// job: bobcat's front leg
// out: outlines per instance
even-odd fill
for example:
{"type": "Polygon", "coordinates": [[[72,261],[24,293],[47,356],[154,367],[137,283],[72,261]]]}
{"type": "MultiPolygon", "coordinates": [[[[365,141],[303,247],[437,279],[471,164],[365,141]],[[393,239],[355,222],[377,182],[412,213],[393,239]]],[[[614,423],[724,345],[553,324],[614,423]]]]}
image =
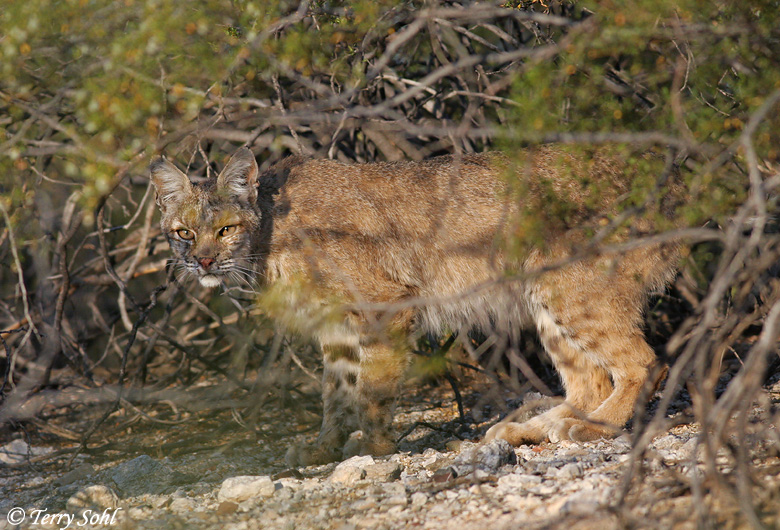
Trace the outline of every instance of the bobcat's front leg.
{"type": "Polygon", "coordinates": [[[321,431],[313,447],[291,447],[286,456],[287,464],[294,467],[322,464],[356,455],[384,455],[394,451],[395,444],[391,427],[394,405],[407,363],[406,355],[383,343],[376,342],[358,347],[323,345],[325,365],[323,380],[323,419],[321,431]],[[358,429],[363,432],[361,437],[349,439],[349,434],[358,429]]]}
{"type": "Polygon", "coordinates": [[[344,445],[350,434],[358,428],[357,404],[358,400],[357,385],[361,368],[359,348],[346,345],[322,345],[324,357],[323,390],[323,418],[320,433],[314,446],[293,446],[287,451],[286,460],[291,467],[324,464],[341,459],[344,445]]]}
{"type": "Polygon", "coordinates": [[[361,347],[360,371],[357,383],[357,407],[358,424],[363,437],[350,440],[344,448],[344,457],[369,454],[376,456],[386,455],[395,451],[395,443],[392,427],[393,413],[399,390],[408,362],[407,354],[383,342],[376,342],[361,347]]]}

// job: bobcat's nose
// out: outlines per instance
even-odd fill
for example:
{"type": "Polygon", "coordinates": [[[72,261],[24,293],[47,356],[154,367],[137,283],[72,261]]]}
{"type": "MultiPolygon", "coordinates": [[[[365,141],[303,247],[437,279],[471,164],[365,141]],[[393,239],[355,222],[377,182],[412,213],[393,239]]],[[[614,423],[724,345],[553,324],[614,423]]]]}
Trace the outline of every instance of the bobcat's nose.
{"type": "Polygon", "coordinates": [[[216,260],[214,258],[204,257],[199,257],[201,258],[196,258],[197,261],[204,270],[208,271],[210,267],[214,264],[216,260]]]}

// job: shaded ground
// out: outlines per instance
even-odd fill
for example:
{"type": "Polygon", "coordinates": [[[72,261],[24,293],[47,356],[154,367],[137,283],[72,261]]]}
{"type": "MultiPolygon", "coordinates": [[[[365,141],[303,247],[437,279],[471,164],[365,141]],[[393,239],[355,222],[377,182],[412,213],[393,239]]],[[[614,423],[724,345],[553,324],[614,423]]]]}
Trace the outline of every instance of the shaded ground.
{"type": "MultiPolygon", "coordinates": [[[[64,521],[43,526],[40,514],[76,514],[88,505],[73,504],[78,495],[95,502],[92,513],[116,513],[114,523],[105,527],[130,528],[375,528],[594,528],[695,528],[697,516],[720,528],[740,528],[749,526],[738,500],[722,490],[736,480],[732,458],[725,452],[717,457],[722,484],[690,480],[702,472],[701,447],[697,447],[697,425],[682,424],[656,437],[641,460],[643,471],[627,490],[623,481],[633,459],[629,438],[587,443],[567,442],[508,450],[498,446],[480,454],[467,439],[478,439],[498,414],[482,423],[461,424],[451,389],[444,385],[412,388],[402,397],[395,423],[399,433],[405,433],[397,454],[379,459],[357,458],[342,464],[287,470],[282,457],[290,443],[312,440],[316,433],[316,417],[298,404],[297,412],[270,405],[262,412],[263,423],[255,430],[243,429],[228,410],[184,417],[179,425],[161,424],[172,412],[160,409],[154,422],[141,419],[76,457],[68,468],[66,457],[3,469],[0,484],[0,528],[15,528],[5,520],[12,508],[23,508],[27,516],[20,528],[64,528],[64,521]],[[225,480],[239,476],[265,477],[249,495],[227,492],[225,480]],[[105,486],[117,494],[117,498],[93,495],[96,486],[105,486]],[[38,524],[31,518],[35,510],[40,510],[38,524]]],[[[756,444],[753,501],[765,526],[774,528],[780,521],[780,459],[759,439],[756,444]]],[[[57,451],[68,447],[43,447],[40,439],[32,444],[36,451],[57,451]]],[[[780,402],[780,383],[770,387],[773,404],[780,402]]],[[[465,389],[468,406],[479,397],[470,388],[465,389]]],[[[687,403],[680,398],[677,409],[684,409],[687,403]]],[[[118,417],[112,419],[114,425],[123,424],[118,417]]]]}

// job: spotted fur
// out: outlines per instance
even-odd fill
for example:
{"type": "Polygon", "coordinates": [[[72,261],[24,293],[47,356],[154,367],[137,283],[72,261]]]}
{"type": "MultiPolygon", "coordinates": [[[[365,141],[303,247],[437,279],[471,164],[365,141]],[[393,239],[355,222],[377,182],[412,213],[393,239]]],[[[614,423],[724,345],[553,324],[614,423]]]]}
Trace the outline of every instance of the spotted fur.
{"type": "MultiPolygon", "coordinates": [[[[556,267],[584,245],[590,230],[598,227],[630,187],[630,169],[616,157],[597,154],[587,160],[550,146],[527,151],[522,167],[512,167],[502,155],[486,154],[442,157],[421,162],[355,164],[291,157],[260,175],[253,155],[246,147],[237,151],[218,177],[196,185],[165,159],[152,163],[151,172],[162,214],[162,227],[178,260],[205,286],[215,286],[232,276],[261,280],[270,288],[280,285],[313,285],[311,292],[289,291],[284,300],[290,311],[278,313],[319,342],[324,356],[322,429],[314,448],[291,448],[287,458],[293,466],[321,463],[356,454],[385,454],[395,449],[391,426],[393,406],[408,361],[406,337],[415,330],[434,333],[470,329],[516,331],[534,326],[564,382],[566,402],[524,423],[503,422],[488,430],[487,438],[503,438],[514,444],[570,439],[587,440],[611,435],[631,417],[636,400],[656,358],[642,335],[643,312],[649,292],[663,288],[675,274],[677,244],[638,247],[624,253],[589,257],[556,267]],[[545,244],[518,252],[507,252],[522,226],[523,204],[538,202],[547,189],[567,194],[575,207],[563,220],[546,214],[545,244]],[[570,177],[572,173],[603,185],[596,201],[570,177]],[[317,310],[339,302],[337,314],[316,320],[317,310]],[[512,190],[506,174],[518,175],[527,186],[512,190]],[[226,226],[234,227],[227,236],[219,231],[226,226]],[[559,169],[562,158],[569,171],[559,169]],[[363,436],[349,437],[357,429],[363,436]]],[[[653,230],[638,220],[633,232],[653,230]]]]}

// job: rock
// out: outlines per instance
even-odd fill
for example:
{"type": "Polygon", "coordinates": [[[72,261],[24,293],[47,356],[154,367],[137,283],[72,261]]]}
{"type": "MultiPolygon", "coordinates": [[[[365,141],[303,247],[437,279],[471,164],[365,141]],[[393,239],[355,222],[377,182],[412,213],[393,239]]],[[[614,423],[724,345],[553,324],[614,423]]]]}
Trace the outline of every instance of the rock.
{"type": "Polygon", "coordinates": [[[95,474],[96,470],[91,464],[85,463],[72,470],[60,477],[55,482],[56,484],[61,486],[70,484],[82,479],[89,477],[95,474]]]}
{"type": "Polygon", "coordinates": [[[488,473],[493,473],[505,465],[513,465],[517,463],[517,458],[514,450],[508,442],[502,439],[497,439],[484,444],[464,444],[462,452],[457,456],[453,462],[453,467],[459,476],[467,474],[478,469],[488,473]]]}
{"type": "Polygon", "coordinates": [[[584,474],[584,466],[579,463],[568,463],[561,467],[557,472],[557,476],[559,479],[568,480],[572,479],[581,478],[584,474]]]}
{"type": "Polygon", "coordinates": [[[385,504],[391,506],[406,506],[408,502],[406,494],[402,495],[394,495],[390,497],[385,500],[385,504]]]}
{"type": "Polygon", "coordinates": [[[499,491],[504,492],[517,491],[521,492],[532,486],[541,484],[542,480],[541,476],[526,474],[510,474],[501,477],[497,480],[499,491]]]}
{"type": "Polygon", "coordinates": [[[697,439],[695,436],[691,437],[686,436],[682,437],[674,434],[668,434],[654,440],[651,446],[664,460],[673,462],[690,461],[694,455],[696,449],[697,439]]]}
{"type": "Polygon", "coordinates": [[[238,508],[238,504],[234,502],[230,501],[222,501],[218,506],[216,511],[217,515],[224,515],[231,514],[236,512],[238,508]]]}
{"type": "Polygon", "coordinates": [[[578,491],[566,498],[558,511],[562,514],[587,514],[594,513],[602,507],[608,497],[604,491],[578,491]]]}
{"type": "Polygon", "coordinates": [[[440,469],[433,474],[431,478],[434,482],[439,483],[445,483],[457,477],[458,475],[457,471],[451,467],[440,469]]]}
{"type": "Polygon", "coordinates": [[[477,469],[473,471],[472,475],[475,479],[480,480],[487,480],[490,476],[489,472],[484,471],[481,469],[477,469]]]}
{"type": "Polygon", "coordinates": [[[447,451],[451,451],[456,452],[460,451],[463,445],[463,440],[451,440],[446,443],[445,446],[447,450],[447,451]]]}
{"type": "Polygon", "coordinates": [[[365,467],[366,475],[367,479],[378,481],[394,481],[400,478],[402,471],[402,466],[397,462],[383,462],[370,465],[365,467]]]}
{"type": "Polygon", "coordinates": [[[379,490],[387,496],[401,496],[406,497],[406,489],[403,484],[399,483],[391,483],[377,486],[378,491],[379,490]]]}
{"type": "Polygon", "coordinates": [[[129,461],[122,463],[108,470],[104,473],[125,496],[137,496],[145,493],[154,494],[161,494],[170,489],[176,481],[177,475],[168,467],[146,455],[142,455],[129,461]]]}
{"type": "Polygon", "coordinates": [[[186,513],[194,511],[198,504],[192,499],[184,497],[180,497],[172,500],[169,506],[170,510],[175,513],[186,513]]]}
{"type": "Polygon", "coordinates": [[[703,456],[704,452],[704,445],[697,445],[698,441],[697,437],[692,437],[680,447],[680,455],[683,460],[687,460],[689,461],[696,455],[699,462],[703,456]]]}
{"type": "Polygon", "coordinates": [[[379,506],[379,504],[376,498],[372,496],[356,501],[350,505],[351,508],[359,512],[368,510],[373,509],[379,506]]]}
{"type": "Polygon", "coordinates": [[[368,473],[367,468],[375,464],[373,457],[369,456],[354,456],[338,464],[332,473],[328,480],[332,483],[344,484],[347,485],[352,484],[367,477],[368,473]]]}
{"type": "Polygon", "coordinates": [[[282,471],[272,476],[272,479],[275,480],[283,479],[287,478],[302,479],[303,475],[295,468],[289,468],[282,471]]]}
{"type": "Polygon", "coordinates": [[[45,479],[42,477],[33,477],[24,485],[29,488],[33,488],[39,486],[40,486],[46,483],[45,479]]]}
{"type": "Polygon", "coordinates": [[[263,497],[268,497],[272,496],[276,489],[275,485],[269,476],[239,476],[226,479],[222,484],[217,496],[219,502],[230,501],[236,503],[240,503],[251,498],[262,496],[263,497]]]}
{"type": "Polygon", "coordinates": [[[157,509],[164,508],[168,506],[172,503],[173,497],[169,496],[159,495],[153,495],[148,497],[148,501],[151,506],[157,509]]]}
{"type": "Polygon", "coordinates": [[[119,497],[113,490],[103,485],[94,485],[81,489],[69,498],[66,504],[67,510],[74,513],[84,509],[94,509],[117,508],[119,501],[119,497]]]}
{"type": "Polygon", "coordinates": [[[45,454],[51,450],[49,448],[33,447],[26,443],[24,440],[16,439],[0,447],[0,462],[8,464],[14,464],[24,462],[30,457],[45,454]]]}
{"type": "Polygon", "coordinates": [[[364,479],[366,476],[366,470],[362,468],[352,467],[347,467],[343,468],[336,468],[328,479],[330,482],[348,485],[353,484],[358,481],[364,479]]]}
{"type": "Polygon", "coordinates": [[[428,496],[424,493],[420,492],[416,492],[411,495],[411,505],[414,507],[420,507],[424,505],[428,502],[428,496]]]}
{"type": "Polygon", "coordinates": [[[336,466],[337,468],[352,467],[364,467],[375,464],[373,457],[369,455],[363,456],[354,456],[340,463],[336,466]]]}

